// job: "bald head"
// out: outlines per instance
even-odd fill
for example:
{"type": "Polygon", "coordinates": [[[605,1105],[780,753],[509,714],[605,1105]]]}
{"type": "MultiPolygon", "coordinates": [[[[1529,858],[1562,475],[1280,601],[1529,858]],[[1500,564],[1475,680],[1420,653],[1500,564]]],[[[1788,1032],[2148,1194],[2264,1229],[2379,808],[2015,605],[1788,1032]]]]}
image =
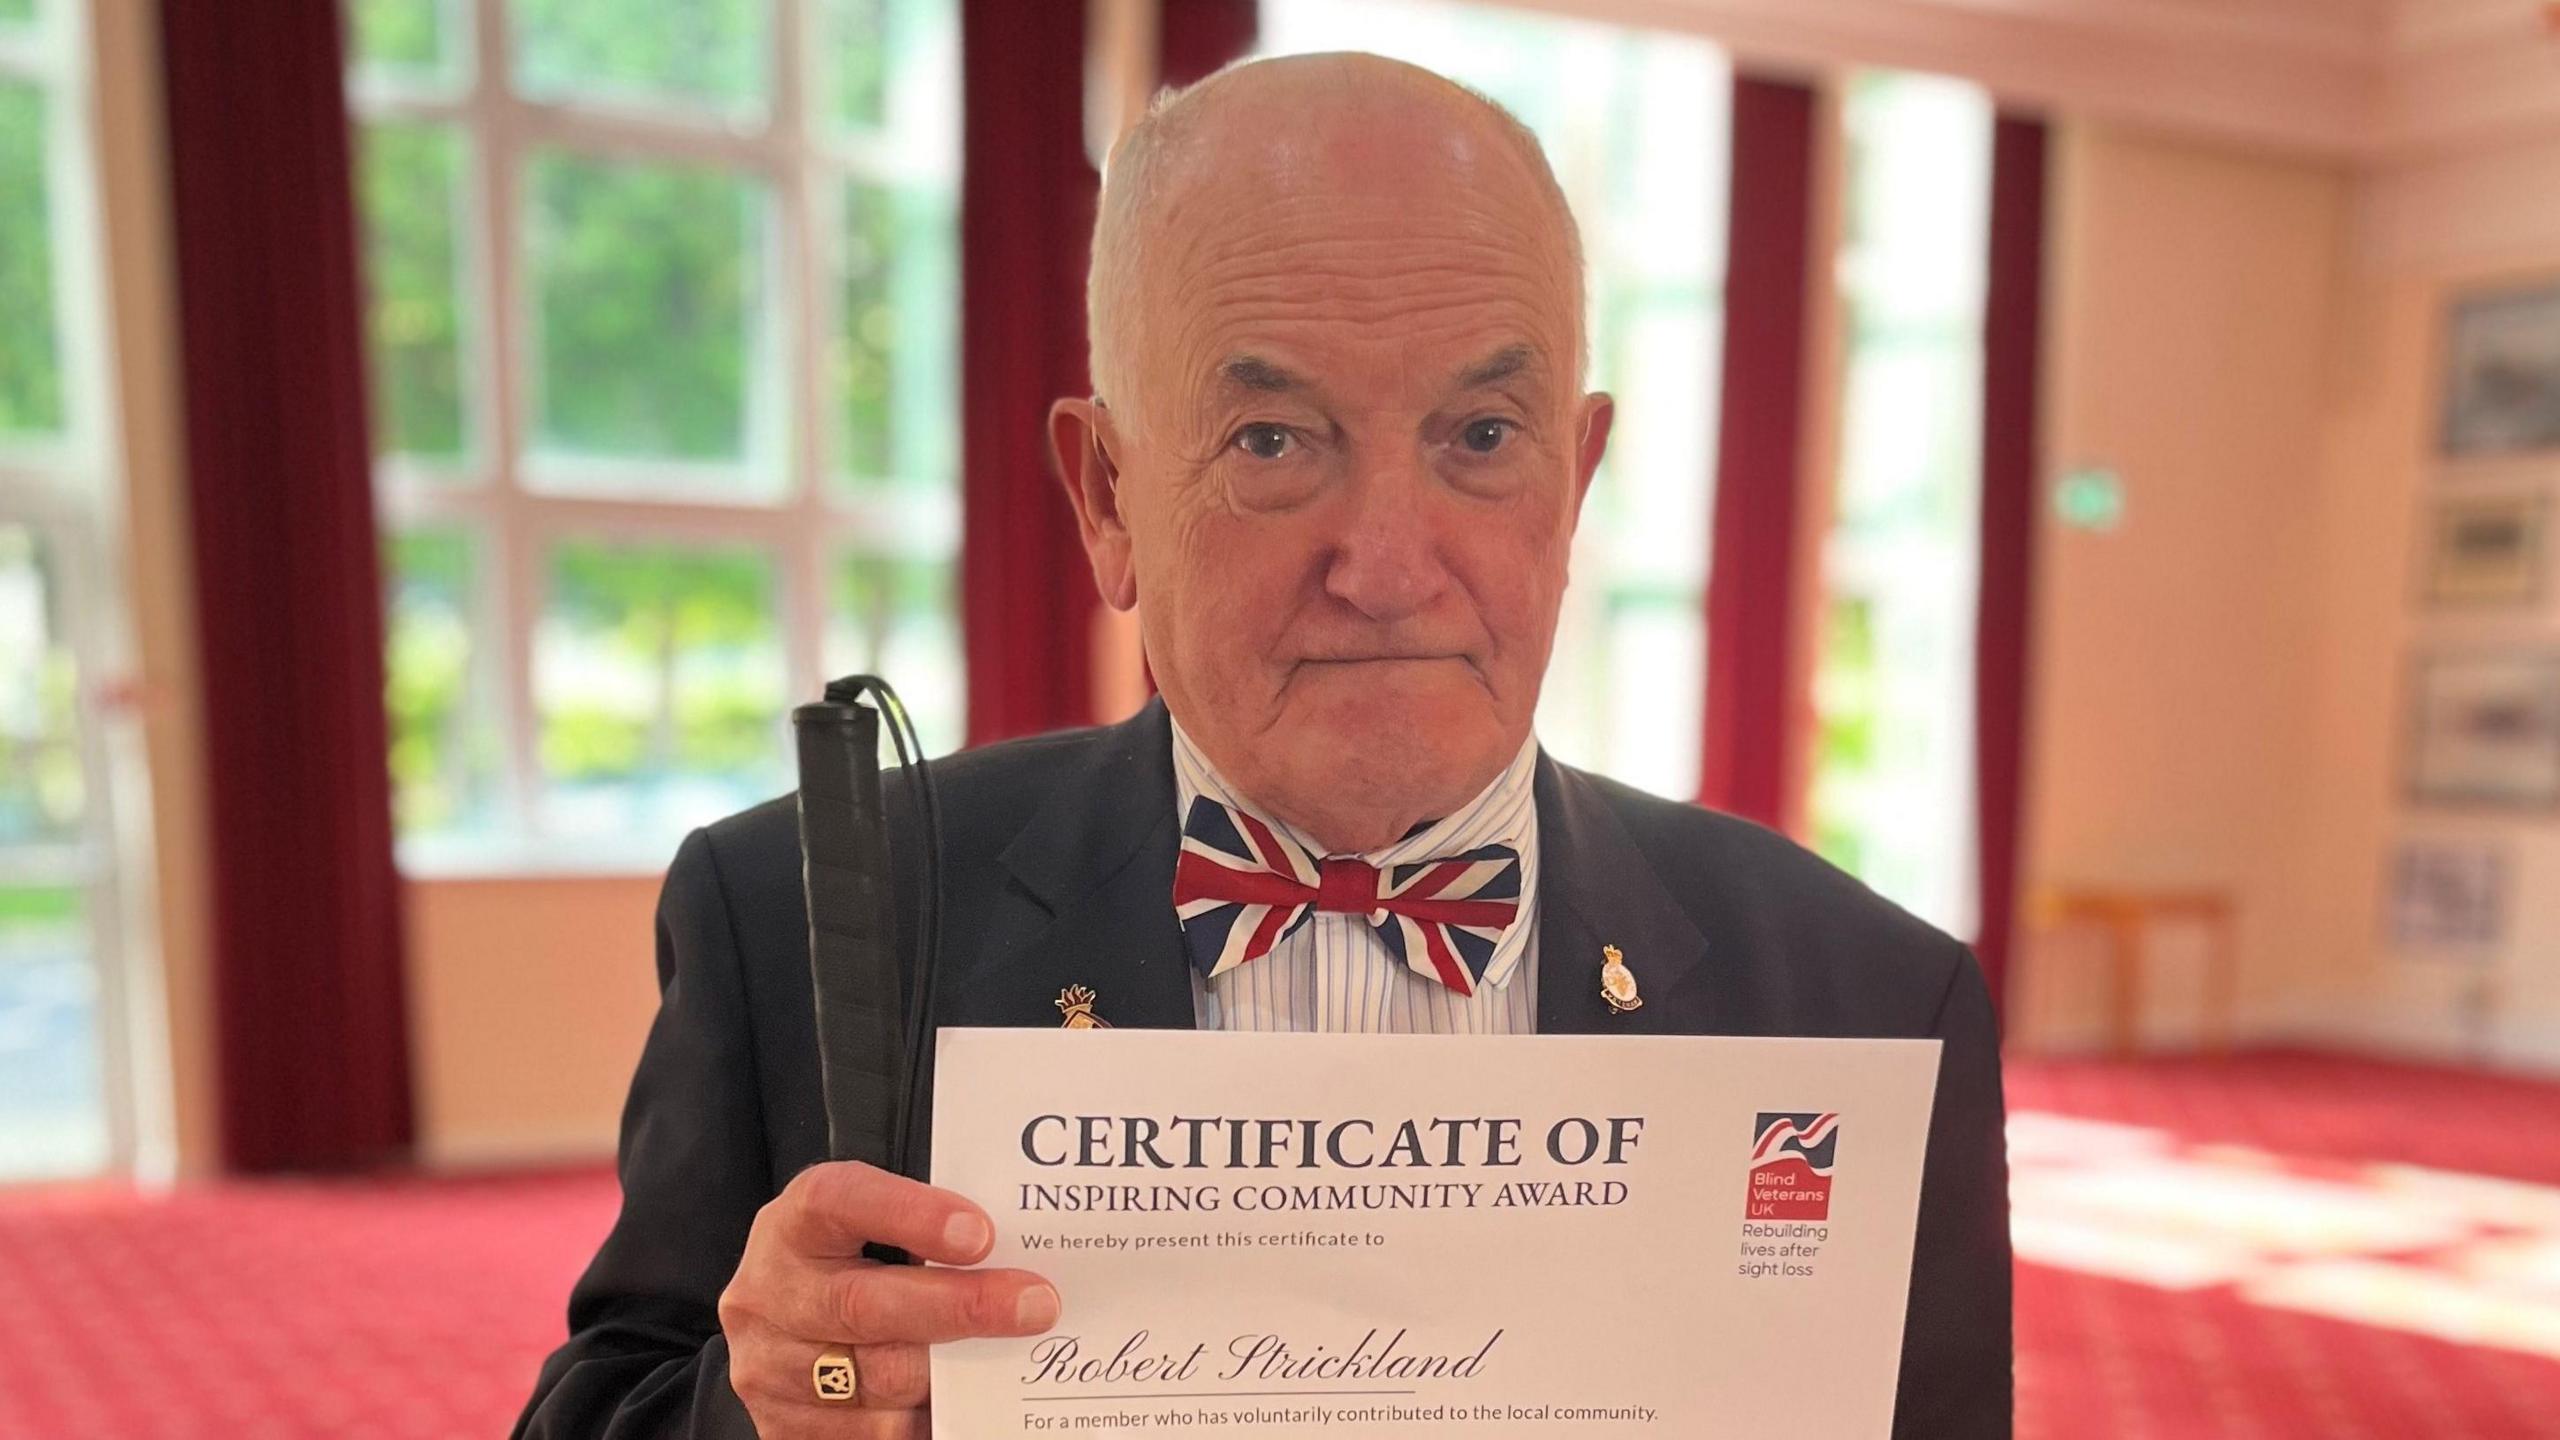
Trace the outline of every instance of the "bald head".
{"type": "Polygon", "coordinates": [[[1095,396],[1062,397],[1051,409],[1051,440],[1103,598],[1137,613],[1147,659],[1172,718],[1237,793],[1332,853],[1364,853],[1462,806],[1523,752],[1565,589],[1571,537],[1610,428],[1610,398],[1583,392],[1581,264],[1570,215],[1535,142],[1497,106],[1428,72],[1366,55],[1324,55],[1239,65],[1166,100],[1117,150],[1105,187],[1090,282],[1095,396]]]}
{"type": "Polygon", "coordinates": [[[1575,377],[1582,367],[1582,259],[1578,228],[1535,136],[1507,110],[1475,91],[1422,68],[1364,53],[1333,53],[1238,62],[1188,88],[1163,90],[1143,119],[1115,146],[1106,170],[1092,247],[1087,295],[1090,360],[1098,394],[1126,410],[1143,401],[1134,350],[1164,323],[1163,307],[1196,291],[1200,279],[1188,264],[1220,243],[1202,232],[1236,227],[1238,199],[1255,210],[1332,211],[1347,231],[1397,221],[1437,202],[1513,213],[1515,234],[1563,291],[1572,316],[1575,377]]]}

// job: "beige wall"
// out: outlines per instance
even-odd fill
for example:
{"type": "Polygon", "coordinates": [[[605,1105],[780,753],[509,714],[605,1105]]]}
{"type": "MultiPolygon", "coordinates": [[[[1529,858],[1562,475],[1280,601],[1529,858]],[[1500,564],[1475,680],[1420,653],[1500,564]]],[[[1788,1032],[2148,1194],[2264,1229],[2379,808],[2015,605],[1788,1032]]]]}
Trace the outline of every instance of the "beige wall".
{"type": "Polygon", "coordinates": [[[2323,483],[2332,491],[2320,539],[2318,679],[2309,731],[2323,782],[2306,797],[2294,896],[2306,929],[2296,968],[2294,1028],[2341,1044],[2560,1071],[2560,841],[2560,826],[2548,815],[2449,811],[2412,806],[2404,797],[2403,757],[2410,663],[2427,652],[2560,649],[2560,601],[2547,591],[2538,605],[2501,611],[2432,610],[2419,600],[2425,532],[2437,496],[2519,488],[2555,489],[2560,459],[2450,468],[2433,458],[2444,312],[2451,296],[2487,281],[2560,275],[2560,226],[2531,250],[2358,262],[2339,301],[2343,346],[2324,432],[2323,483]],[[2485,955],[2397,951],[2385,930],[2387,866],[2399,842],[2429,839],[2487,840],[2505,851],[2510,867],[2510,935],[2485,955]]]}
{"type": "MultiPolygon", "coordinates": [[[[2514,157],[2480,149],[2366,170],[2237,153],[2099,125],[2067,128],[2057,174],[2048,447],[2052,468],[2104,463],[2122,472],[2128,501],[2121,529],[2097,535],[2042,522],[2025,879],[2226,889],[2240,904],[2241,1035],[2545,1068],[2560,1067],[2560,971],[2541,958],[2559,952],[2560,830],[2547,821],[2425,812],[2403,800],[2401,743],[2408,658],[2429,645],[2560,644],[2560,605],[2478,617],[2429,612],[2415,599],[2430,490],[2550,482],[2560,471],[2549,460],[2445,478],[2432,453],[2443,308],[2457,290],[2485,279],[2560,272],[2560,215],[2535,191],[2508,205],[2431,209],[2427,198],[2514,157]],[[2403,838],[2488,836],[2512,854],[2517,930],[2485,964],[2392,952],[2385,930],[2387,865],[2403,838]]],[[[2040,935],[2022,951],[2017,1034],[2028,1046],[2071,1047],[2099,1039],[2103,993],[2087,936],[2040,935]]],[[[2172,931],[2147,1031],[2168,1044],[2195,1038],[2202,947],[2172,931]]]]}
{"type": "Polygon", "coordinates": [[[620,1104],[657,1001],[653,956],[656,877],[424,879],[406,887],[408,964],[421,1160],[452,1169],[580,1159],[612,1154],[620,1104]]]}
{"type": "MultiPolygon", "coordinates": [[[[2313,678],[2317,563],[2307,534],[2323,503],[2318,438],[2333,296],[2349,218],[2347,176],[2325,164],[2263,158],[2098,124],[2061,129],[2054,178],[2046,388],[2049,470],[2100,464],[2121,475],[2126,507],[2116,530],[2062,529],[2047,508],[2040,519],[2023,878],[2027,886],[2105,884],[2224,890],[2241,901],[2238,953],[2245,1004],[2262,1007],[2282,992],[2292,919],[2278,901],[2311,768],[2301,740],[2313,678]]],[[[2033,936],[2021,951],[2021,1035],[2047,1044],[2084,1038],[2094,1020],[2090,953],[2067,938],[2033,936]]]]}

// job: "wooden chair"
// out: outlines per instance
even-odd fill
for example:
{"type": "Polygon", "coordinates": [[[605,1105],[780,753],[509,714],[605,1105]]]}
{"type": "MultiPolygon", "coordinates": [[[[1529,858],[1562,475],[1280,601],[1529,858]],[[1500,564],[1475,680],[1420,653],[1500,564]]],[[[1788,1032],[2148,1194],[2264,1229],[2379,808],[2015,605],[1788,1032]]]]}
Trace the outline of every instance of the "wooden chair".
{"type": "Polygon", "coordinates": [[[2111,1053],[2122,1058],[2137,1053],[2148,984],[2149,940],[2154,927],[2164,923],[2196,924],[2207,932],[2203,998],[2203,1045],[2208,1054],[2229,1052],[2236,985],[2233,903],[2224,892],[2113,886],[2061,885],[2038,888],[2030,899],[2031,924],[2046,936],[2084,927],[2103,934],[2110,973],[2108,1023],[2111,1053]]]}

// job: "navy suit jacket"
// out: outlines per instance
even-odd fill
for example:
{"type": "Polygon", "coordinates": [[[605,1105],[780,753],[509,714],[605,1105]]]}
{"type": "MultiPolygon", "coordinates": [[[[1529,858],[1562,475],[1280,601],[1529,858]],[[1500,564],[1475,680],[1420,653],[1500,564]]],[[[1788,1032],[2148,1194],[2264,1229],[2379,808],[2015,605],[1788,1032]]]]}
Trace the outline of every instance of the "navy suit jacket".
{"type": "MultiPolygon", "coordinates": [[[[1940,1038],[1944,1043],[1919,1211],[1894,1437],[1988,1440],[2012,1433],[2011,1282],[2001,1081],[1992,1002],[1968,950],[1778,835],[1739,819],[1653,797],[1540,756],[1534,785],[1541,844],[1538,1028],[1545,1032],[1940,1038]],[[1623,1017],[1608,1011],[1596,983],[1602,943],[1618,945],[1638,972],[1647,1004],[1623,1017]]],[[[518,1437],[751,1437],[754,1431],[730,1384],[716,1309],[758,1211],[801,1169],[826,1157],[795,806],[787,796],[694,832],[666,876],[655,927],[661,1004],[632,1084],[620,1137],[622,1211],[569,1300],[567,1341],[543,1365],[518,1437]]],[[[1071,983],[1096,989],[1114,1026],[1191,1028],[1193,996],[1170,896],[1178,846],[1168,720],[1160,701],[1123,724],[987,746],[935,764],[945,841],[941,1024],[1056,1027],[1056,996],[1071,983]]]]}

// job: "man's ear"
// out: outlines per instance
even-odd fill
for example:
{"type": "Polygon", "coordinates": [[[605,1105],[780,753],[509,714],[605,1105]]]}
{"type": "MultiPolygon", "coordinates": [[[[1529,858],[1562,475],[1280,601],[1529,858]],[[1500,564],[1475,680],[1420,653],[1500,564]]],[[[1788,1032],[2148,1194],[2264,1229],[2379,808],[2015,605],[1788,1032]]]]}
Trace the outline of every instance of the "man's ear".
{"type": "Polygon", "coordinates": [[[1061,398],[1054,403],[1047,421],[1053,459],[1077,518],[1079,531],[1102,600],[1116,610],[1128,611],[1138,603],[1131,540],[1121,508],[1120,471],[1110,452],[1116,443],[1109,413],[1099,399],[1061,398]]]}
{"type": "Polygon", "coordinates": [[[1581,420],[1576,452],[1574,511],[1577,518],[1606,449],[1614,418],[1614,401],[1607,393],[1595,392],[1585,396],[1581,404],[1581,420]]]}

